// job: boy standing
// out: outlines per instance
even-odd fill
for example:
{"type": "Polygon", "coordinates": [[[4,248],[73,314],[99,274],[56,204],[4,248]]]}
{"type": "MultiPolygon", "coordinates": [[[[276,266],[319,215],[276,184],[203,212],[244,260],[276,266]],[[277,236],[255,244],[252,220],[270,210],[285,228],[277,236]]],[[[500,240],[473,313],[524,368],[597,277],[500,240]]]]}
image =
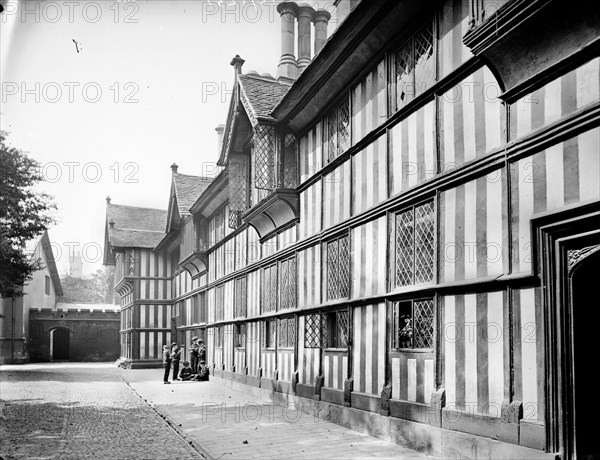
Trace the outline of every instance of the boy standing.
{"type": "Polygon", "coordinates": [[[170,349],[169,345],[164,345],[163,348],[163,364],[164,372],[163,383],[165,384],[169,384],[172,383],[168,381],[170,369],[171,367],[171,360],[170,349]]]}
{"type": "Polygon", "coordinates": [[[181,355],[181,352],[179,346],[174,342],[172,343],[171,358],[172,362],[173,374],[172,380],[181,380],[178,378],[179,368],[179,363],[181,355]]]}
{"type": "Polygon", "coordinates": [[[199,337],[195,336],[193,337],[192,338],[192,343],[189,349],[190,351],[191,361],[191,365],[192,373],[195,374],[199,371],[198,370],[199,346],[197,342],[199,337]]]}

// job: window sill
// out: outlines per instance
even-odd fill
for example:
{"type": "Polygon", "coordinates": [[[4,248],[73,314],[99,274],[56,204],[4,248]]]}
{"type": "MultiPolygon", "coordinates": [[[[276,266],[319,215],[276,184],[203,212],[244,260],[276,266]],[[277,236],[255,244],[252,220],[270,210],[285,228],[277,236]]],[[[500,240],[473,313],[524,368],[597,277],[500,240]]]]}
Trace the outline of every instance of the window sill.
{"type": "Polygon", "coordinates": [[[422,348],[418,349],[410,348],[399,348],[397,349],[393,349],[389,351],[391,352],[389,353],[401,355],[399,354],[416,353],[424,354],[429,353],[434,353],[434,348],[422,348]]]}

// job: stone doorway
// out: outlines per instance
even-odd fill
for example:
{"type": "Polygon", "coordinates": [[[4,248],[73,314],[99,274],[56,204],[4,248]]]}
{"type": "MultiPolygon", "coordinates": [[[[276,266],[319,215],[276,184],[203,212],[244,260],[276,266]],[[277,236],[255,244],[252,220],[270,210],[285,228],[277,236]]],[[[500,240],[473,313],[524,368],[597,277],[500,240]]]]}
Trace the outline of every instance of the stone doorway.
{"type": "Polygon", "coordinates": [[[50,331],[50,353],[52,361],[65,361],[69,360],[70,342],[70,330],[63,328],[57,328],[50,331]]]}

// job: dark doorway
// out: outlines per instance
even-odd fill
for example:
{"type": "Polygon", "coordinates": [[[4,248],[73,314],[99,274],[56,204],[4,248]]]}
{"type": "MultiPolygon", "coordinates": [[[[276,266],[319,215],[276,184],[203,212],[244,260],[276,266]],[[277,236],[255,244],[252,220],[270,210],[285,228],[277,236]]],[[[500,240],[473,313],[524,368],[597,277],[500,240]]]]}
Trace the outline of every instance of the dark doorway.
{"type": "Polygon", "coordinates": [[[600,412],[600,401],[597,394],[596,368],[593,357],[597,349],[597,329],[600,319],[600,301],[598,295],[598,290],[600,259],[600,251],[595,251],[575,265],[571,274],[573,325],[572,333],[573,347],[573,386],[574,410],[573,414],[576,458],[579,460],[600,459],[600,445],[598,438],[597,417],[600,412]]]}
{"type": "Polygon", "coordinates": [[[69,330],[61,328],[57,328],[51,332],[52,356],[52,360],[57,361],[65,360],[69,360],[70,332],[69,330]]]}

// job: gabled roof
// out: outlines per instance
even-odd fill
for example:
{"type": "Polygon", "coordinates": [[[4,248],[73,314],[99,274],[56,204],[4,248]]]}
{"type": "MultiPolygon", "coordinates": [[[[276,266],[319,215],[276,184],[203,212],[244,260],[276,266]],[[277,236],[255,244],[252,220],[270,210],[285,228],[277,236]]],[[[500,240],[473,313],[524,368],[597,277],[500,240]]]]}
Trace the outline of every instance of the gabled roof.
{"type": "Polygon", "coordinates": [[[106,249],[123,248],[153,248],[161,240],[164,235],[164,230],[167,213],[165,210],[110,204],[112,203],[107,202],[106,215],[106,235],[107,241],[105,245],[106,249]],[[114,225],[110,224],[114,221],[114,225]]]}
{"type": "Polygon", "coordinates": [[[177,203],[180,215],[186,215],[190,214],[190,208],[209,185],[212,182],[213,178],[198,176],[186,175],[178,173],[173,173],[173,177],[174,191],[176,195],[177,203]]]}
{"type": "MultiPolygon", "coordinates": [[[[260,75],[253,70],[243,75],[237,75],[225,125],[221,150],[217,165],[226,166],[238,123],[237,116],[240,104],[243,107],[253,128],[260,122],[272,123],[276,121],[270,114],[283,98],[292,85],[286,81],[279,81],[268,75],[260,75]]],[[[240,58],[236,56],[235,60],[240,58]]]]}
{"type": "Polygon", "coordinates": [[[50,239],[47,231],[44,231],[40,239],[38,244],[40,244],[42,249],[46,266],[50,274],[50,277],[53,284],[56,296],[62,296],[63,294],[62,286],[60,281],[60,277],[58,273],[50,239]]]}
{"type": "Polygon", "coordinates": [[[268,121],[276,121],[270,114],[283,98],[291,86],[291,83],[282,82],[254,73],[249,73],[244,75],[239,75],[239,82],[241,89],[241,94],[242,102],[248,114],[254,125],[260,119],[268,121]]]}

